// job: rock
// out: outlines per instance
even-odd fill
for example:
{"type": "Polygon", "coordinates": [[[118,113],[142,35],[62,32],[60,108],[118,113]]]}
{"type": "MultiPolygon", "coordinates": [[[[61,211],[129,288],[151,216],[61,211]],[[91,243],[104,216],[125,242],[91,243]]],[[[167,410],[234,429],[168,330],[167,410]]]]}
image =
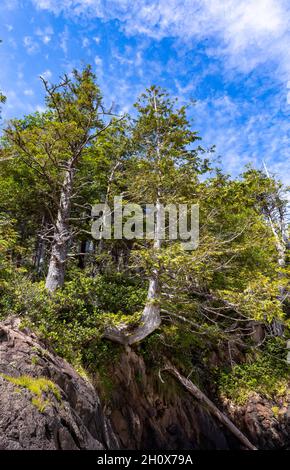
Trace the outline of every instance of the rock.
{"type": "MultiPolygon", "coordinates": [[[[114,379],[110,397],[106,397],[106,405],[102,407],[98,392],[90,382],[82,377],[65,361],[56,355],[29,330],[19,329],[19,320],[11,319],[0,323],[0,450],[6,449],[63,449],[129,449],[154,450],[227,449],[241,449],[240,444],[200,403],[196,401],[165,371],[161,378],[146,365],[138,350],[127,347],[116,362],[110,366],[109,372],[114,379]],[[39,392],[40,383],[43,387],[39,392]]],[[[230,402],[224,402],[223,410],[242,432],[260,449],[290,449],[290,420],[288,404],[282,400],[274,402],[254,394],[245,406],[237,406],[230,402]]],[[[101,385],[95,376],[94,381],[97,388],[101,385]]]]}
{"type": "Polygon", "coordinates": [[[235,423],[249,438],[260,450],[283,450],[290,449],[290,418],[287,414],[287,407],[280,405],[279,400],[268,400],[256,394],[252,394],[245,405],[241,406],[234,406],[229,402],[225,403],[225,409],[229,416],[235,423]]]}
{"type": "Polygon", "coordinates": [[[50,449],[90,449],[119,448],[118,442],[112,431],[110,424],[103,414],[99,398],[94,388],[88,381],[83,379],[67,362],[55,355],[46,348],[33,333],[26,329],[21,331],[18,320],[9,320],[0,324],[0,449],[35,449],[39,450],[50,449]],[[13,382],[18,380],[22,381],[24,376],[32,379],[32,385],[35,379],[45,377],[58,393],[49,390],[38,397],[30,389],[13,382]]]}
{"type": "Polygon", "coordinates": [[[113,390],[111,391],[110,406],[106,411],[111,422],[112,427],[120,442],[121,447],[126,449],[155,450],[210,449],[228,449],[232,446],[237,449],[239,445],[217,421],[186,392],[179,385],[168,373],[162,373],[163,385],[155,370],[153,374],[146,366],[142,356],[138,355],[133,349],[127,348],[121,355],[118,362],[112,366],[110,373],[114,380],[113,390]]]}
{"type": "Polygon", "coordinates": [[[194,449],[198,448],[211,449],[228,449],[232,444],[226,433],[215,420],[175,383],[172,392],[168,394],[163,392],[169,384],[172,388],[172,378],[164,376],[165,386],[161,391],[159,378],[146,368],[143,358],[129,348],[122,353],[119,361],[111,367],[114,380],[114,390],[103,411],[98,394],[93,385],[83,378],[65,361],[49,350],[32,331],[19,329],[19,320],[9,320],[0,324],[0,449],[118,449],[194,449]],[[37,378],[45,377],[60,394],[60,401],[52,390],[42,393],[40,406],[34,403],[35,395],[29,388],[17,385],[15,381],[24,377],[37,378]],[[45,402],[45,410],[40,409],[45,402]]]}

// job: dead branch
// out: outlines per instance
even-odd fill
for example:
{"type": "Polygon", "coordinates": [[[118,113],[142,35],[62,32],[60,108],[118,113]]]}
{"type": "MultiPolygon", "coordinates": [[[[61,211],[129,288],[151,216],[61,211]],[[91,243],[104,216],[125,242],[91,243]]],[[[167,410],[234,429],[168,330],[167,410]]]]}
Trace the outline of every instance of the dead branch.
{"type": "Polygon", "coordinates": [[[258,450],[239,429],[235,425],[225,414],[221,412],[211,400],[195,385],[187,378],[181,375],[177,369],[173,365],[169,364],[162,370],[167,371],[176,378],[191,395],[204,405],[205,405],[210,412],[232,433],[247,449],[252,450],[258,450]]]}

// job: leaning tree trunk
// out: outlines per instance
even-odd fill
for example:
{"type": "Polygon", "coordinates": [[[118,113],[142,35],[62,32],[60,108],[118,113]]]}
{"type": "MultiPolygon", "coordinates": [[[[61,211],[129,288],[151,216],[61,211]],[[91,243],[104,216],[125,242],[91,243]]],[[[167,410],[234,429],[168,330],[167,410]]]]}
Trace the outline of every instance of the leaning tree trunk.
{"type": "Polygon", "coordinates": [[[252,450],[257,450],[256,448],[248,439],[234,424],[225,414],[221,412],[211,400],[195,385],[187,378],[181,375],[175,367],[168,363],[164,370],[166,370],[174,376],[190,394],[202,404],[226,427],[247,449],[252,450]]]}
{"type": "Polygon", "coordinates": [[[61,191],[58,211],[53,238],[51,250],[51,254],[46,282],[46,287],[51,293],[64,284],[65,266],[67,258],[68,243],[71,238],[71,234],[69,224],[69,220],[71,209],[71,202],[73,187],[73,183],[75,171],[73,163],[73,159],[68,163],[61,191]]]}

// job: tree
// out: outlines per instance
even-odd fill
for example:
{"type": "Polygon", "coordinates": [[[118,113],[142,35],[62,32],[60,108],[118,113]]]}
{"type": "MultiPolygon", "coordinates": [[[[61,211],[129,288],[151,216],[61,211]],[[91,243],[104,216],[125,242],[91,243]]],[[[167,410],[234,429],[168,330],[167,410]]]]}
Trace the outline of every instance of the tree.
{"type": "Polygon", "coordinates": [[[71,79],[66,75],[58,85],[51,85],[44,79],[42,79],[46,93],[47,112],[41,115],[37,115],[26,122],[22,120],[13,120],[5,131],[6,138],[11,147],[10,149],[18,158],[32,169],[50,187],[49,191],[55,211],[50,258],[46,280],[46,288],[51,292],[63,285],[68,248],[73,236],[71,229],[70,218],[74,196],[76,175],[80,164],[85,154],[104,130],[108,128],[110,122],[104,122],[104,117],[110,115],[110,111],[106,112],[103,107],[101,94],[90,67],[86,67],[81,73],[74,69],[71,79]]]}
{"type": "Polygon", "coordinates": [[[176,100],[171,100],[166,92],[157,87],[153,86],[143,93],[135,106],[138,112],[132,132],[135,154],[131,160],[127,176],[129,180],[128,189],[129,201],[154,204],[156,211],[154,226],[154,239],[152,250],[147,248],[147,252],[153,261],[149,281],[147,300],[138,326],[132,330],[125,325],[115,326],[106,329],[105,337],[123,344],[132,344],[142,340],[156,329],[161,324],[160,307],[161,281],[161,268],[160,258],[162,251],[162,206],[169,202],[177,201],[176,186],[180,182],[180,195],[187,182],[192,185],[197,175],[202,172],[198,153],[199,149],[194,149],[190,146],[198,139],[197,133],[191,130],[186,115],[186,107],[176,108],[176,100]]]}
{"type": "MultiPolygon", "coordinates": [[[[288,264],[289,250],[290,245],[289,241],[288,220],[288,207],[287,192],[281,182],[275,180],[275,178],[271,177],[265,164],[264,165],[264,171],[259,171],[254,169],[250,169],[243,174],[245,182],[251,187],[252,191],[253,203],[258,213],[260,213],[271,230],[273,236],[273,240],[276,251],[276,269],[279,287],[279,293],[278,298],[283,308],[285,308],[289,302],[289,268],[288,264]]],[[[283,336],[283,323],[274,319],[271,326],[275,336],[283,336]]]]}
{"type": "Polygon", "coordinates": [[[243,178],[233,180],[219,172],[215,176],[204,180],[196,188],[200,209],[200,244],[194,252],[182,253],[178,246],[173,246],[167,257],[167,271],[171,274],[166,281],[165,302],[166,315],[172,318],[172,322],[178,320],[191,322],[195,330],[214,329],[221,337],[239,341],[243,338],[253,334],[252,327],[253,322],[270,325],[274,318],[283,320],[283,312],[276,296],[279,291],[276,273],[277,265],[275,247],[270,231],[265,219],[256,204],[256,188],[243,178]]]}

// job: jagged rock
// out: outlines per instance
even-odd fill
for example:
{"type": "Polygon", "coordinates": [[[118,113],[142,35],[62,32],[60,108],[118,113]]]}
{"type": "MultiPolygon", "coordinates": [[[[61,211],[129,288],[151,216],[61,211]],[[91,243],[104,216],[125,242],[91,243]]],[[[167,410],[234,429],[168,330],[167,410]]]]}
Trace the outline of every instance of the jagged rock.
{"type": "MultiPolygon", "coordinates": [[[[114,387],[111,397],[103,412],[98,394],[92,385],[81,377],[77,373],[69,364],[51,352],[31,331],[18,329],[19,320],[0,322],[0,383],[0,449],[100,449],[104,448],[141,449],[193,449],[197,448],[212,449],[216,448],[225,449],[231,447],[231,440],[217,422],[197,403],[176,384],[171,396],[158,389],[160,382],[156,375],[147,370],[143,359],[131,349],[127,348],[113,367],[114,387]],[[49,391],[44,398],[49,400],[49,404],[43,413],[32,403],[33,395],[30,390],[17,386],[3,376],[15,377],[30,376],[35,378],[44,377],[56,384],[61,394],[61,402],[49,391]]],[[[165,388],[170,382],[170,377],[164,377],[166,381],[165,388]]]]}
{"type": "Polygon", "coordinates": [[[18,329],[19,321],[15,319],[0,323],[0,449],[91,449],[118,448],[118,443],[111,429],[110,424],[103,414],[99,398],[93,386],[77,374],[75,370],[66,362],[49,351],[32,332],[18,329]],[[27,388],[19,386],[12,382],[13,378],[20,378],[24,376],[36,378],[45,377],[55,384],[61,396],[60,400],[50,391],[43,394],[40,399],[40,406],[32,402],[36,395],[27,388]],[[41,409],[44,402],[45,410],[41,409]]]}
{"type": "Polygon", "coordinates": [[[272,400],[268,400],[254,393],[248,400],[246,404],[242,406],[233,405],[229,401],[225,401],[225,407],[232,420],[244,431],[255,445],[261,450],[269,450],[273,449],[290,450],[290,417],[288,414],[288,408],[283,401],[278,398],[276,401],[272,400]]]}
{"type": "Polygon", "coordinates": [[[132,449],[158,449],[163,450],[186,449],[220,449],[239,448],[239,444],[215,418],[197,402],[167,373],[162,373],[163,385],[155,370],[154,373],[146,368],[143,357],[128,347],[121,356],[117,364],[113,365],[111,373],[114,378],[114,386],[111,392],[110,406],[105,410],[111,422],[112,427],[120,442],[121,448],[132,449]]]}
{"type": "MultiPolygon", "coordinates": [[[[30,331],[19,329],[19,320],[10,320],[0,323],[0,449],[134,449],[148,450],[217,449],[240,449],[242,445],[208,411],[187,392],[167,372],[161,372],[163,383],[157,373],[148,368],[138,350],[127,347],[110,370],[113,378],[113,388],[103,407],[100,401],[99,394],[91,383],[83,378],[65,361],[57,356],[30,331]],[[44,377],[53,383],[61,398],[52,389],[42,393],[40,403],[34,401],[35,393],[25,386],[17,385],[13,380],[25,376],[36,378],[44,377]]],[[[283,449],[290,448],[290,418],[286,404],[280,403],[277,411],[277,404],[254,395],[245,406],[235,406],[226,402],[223,410],[250,440],[260,449],[283,449]]],[[[98,388],[97,377],[94,382],[98,388]]]]}

